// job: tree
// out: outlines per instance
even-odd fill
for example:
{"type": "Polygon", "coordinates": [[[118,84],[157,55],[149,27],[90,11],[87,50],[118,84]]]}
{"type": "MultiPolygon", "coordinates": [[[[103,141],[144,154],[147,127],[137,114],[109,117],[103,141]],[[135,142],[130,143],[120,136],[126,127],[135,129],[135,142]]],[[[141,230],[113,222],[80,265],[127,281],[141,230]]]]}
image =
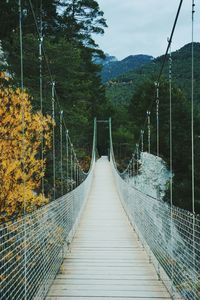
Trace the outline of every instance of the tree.
{"type": "Polygon", "coordinates": [[[18,27],[18,18],[19,20],[18,13],[18,5],[17,1],[13,0],[8,1],[4,0],[2,0],[1,3],[0,23],[1,28],[0,35],[0,40],[7,38],[11,33],[14,30],[18,27]]]}
{"type": "Polygon", "coordinates": [[[0,163],[0,211],[2,220],[23,214],[24,210],[29,213],[36,208],[47,203],[48,199],[42,195],[39,191],[41,180],[44,175],[44,172],[46,160],[42,161],[39,155],[41,147],[41,134],[44,133],[44,155],[50,147],[51,141],[51,133],[50,129],[54,125],[50,116],[43,116],[40,112],[32,113],[32,107],[30,101],[30,97],[25,91],[23,92],[19,89],[15,89],[9,86],[5,88],[2,84],[0,87],[0,96],[1,100],[0,105],[0,163]]]}
{"type": "MultiPolygon", "coordinates": [[[[189,104],[182,91],[174,85],[172,91],[172,119],[173,129],[172,127],[173,135],[173,161],[174,183],[174,188],[173,192],[174,196],[174,204],[184,208],[191,209],[191,147],[191,110],[189,104]]],[[[154,99],[156,100],[154,79],[148,79],[139,86],[135,91],[129,107],[130,119],[135,126],[135,136],[139,138],[140,132],[144,124],[145,115],[149,107],[153,99],[153,105],[151,111],[151,145],[152,153],[156,155],[156,105],[154,99]]],[[[159,111],[160,119],[160,154],[164,159],[169,164],[169,84],[164,78],[160,83],[160,107],[159,111]]],[[[200,162],[198,156],[200,150],[199,135],[200,122],[198,108],[195,111],[195,133],[195,171],[196,187],[195,191],[196,205],[199,211],[198,202],[200,198],[200,192],[197,183],[200,179],[198,172],[200,166],[200,162]]],[[[145,141],[147,141],[147,132],[145,129],[145,141]]]]}
{"type": "Polygon", "coordinates": [[[107,27],[106,21],[103,17],[103,13],[100,9],[99,4],[94,0],[67,0],[63,1],[61,0],[59,4],[63,6],[64,10],[61,21],[62,22],[63,30],[65,35],[68,40],[73,40],[81,42],[85,46],[91,48],[96,48],[97,46],[93,38],[92,39],[92,34],[104,34],[104,28],[107,27]]]}
{"type": "MultiPolygon", "coordinates": [[[[58,0],[35,0],[31,2],[33,4],[31,9],[29,0],[21,0],[22,8],[22,15],[23,33],[31,33],[35,32],[35,25],[32,10],[33,9],[39,27],[40,16],[42,16],[43,24],[43,32],[46,36],[46,34],[55,34],[57,29],[58,15],[57,8],[58,0]]],[[[9,39],[10,41],[11,33],[18,31],[19,27],[19,11],[18,0],[1,0],[1,5],[0,24],[1,28],[0,35],[0,40],[9,39]]]]}
{"type": "MultiPolygon", "coordinates": [[[[92,46],[88,47],[88,39],[90,39],[92,33],[103,33],[104,22],[103,15],[96,1],[76,1],[42,0],[43,4],[42,15],[44,31],[44,38],[43,43],[45,50],[45,56],[42,61],[43,89],[43,111],[51,113],[51,81],[55,79],[56,87],[56,94],[65,117],[66,123],[71,135],[76,142],[75,146],[81,149],[81,153],[89,155],[91,148],[93,117],[102,118],[109,115],[109,105],[105,97],[105,89],[101,82],[100,73],[100,66],[96,65],[93,60],[95,51],[92,46]],[[74,31],[71,38],[71,25],[67,21],[66,16],[70,16],[70,12],[72,1],[74,6],[74,21],[78,23],[80,27],[78,31],[74,31]],[[50,69],[52,77],[48,74],[50,69]],[[68,13],[64,11],[68,9],[68,13]]],[[[27,8],[27,13],[23,19],[23,53],[24,85],[33,97],[32,105],[34,112],[40,109],[39,63],[38,52],[39,44],[38,35],[30,9],[29,2],[24,0],[22,5],[27,8]]],[[[8,71],[12,76],[13,84],[19,85],[20,79],[20,61],[19,32],[17,24],[15,30],[9,33],[2,42],[6,60],[8,65],[2,67],[2,71],[8,71]]],[[[40,0],[32,1],[36,19],[39,25],[41,12],[40,7],[40,0]]],[[[59,105],[55,104],[55,117],[59,122],[59,105]]],[[[59,139],[58,128],[56,128],[56,144],[59,145],[59,139]]],[[[48,165],[50,171],[51,169],[51,163],[49,158],[48,165]]],[[[57,156],[59,160],[59,150],[57,156]]]]}

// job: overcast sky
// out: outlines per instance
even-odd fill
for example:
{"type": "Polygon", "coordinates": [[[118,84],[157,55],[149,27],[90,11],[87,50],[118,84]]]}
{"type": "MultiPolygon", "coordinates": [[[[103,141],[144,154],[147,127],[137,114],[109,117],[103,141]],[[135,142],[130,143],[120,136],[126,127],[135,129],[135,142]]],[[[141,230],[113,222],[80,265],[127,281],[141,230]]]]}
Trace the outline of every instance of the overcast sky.
{"type": "MultiPolygon", "coordinates": [[[[104,15],[107,21],[108,27],[105,31],[104,36],[99,36],[95,38],[101,49],[110,54],[116,56],[119,60],[131,54],[149,54],[155,57],[164,53],[167,46],[167,39],[170,34],[180,0],[97,0],[104,15]]],[[[173,41],[172,50],[177,50],[185,44],[191,41],[191,6],[192,0],[184,0],[179,20],[173,41]]],[[[196,18],[195,29],[195,40],[198,40],[198,34],[200,38],[200,24],[196,22],[200,19],[200,5],[198,0],[196,7],[195,20],[196,18]]]]}

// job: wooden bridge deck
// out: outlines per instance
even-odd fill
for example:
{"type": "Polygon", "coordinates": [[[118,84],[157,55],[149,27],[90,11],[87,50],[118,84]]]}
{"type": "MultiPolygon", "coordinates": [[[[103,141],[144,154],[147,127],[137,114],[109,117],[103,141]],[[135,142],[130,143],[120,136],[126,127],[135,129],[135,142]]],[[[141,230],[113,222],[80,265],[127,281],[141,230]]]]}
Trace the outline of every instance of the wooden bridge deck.
{"type": "Polygon", "coordinates": [[[69,300],[75,300],[79,299],[92,300],[114,299],[121,300],[133,299],[138,300],[159,300],[163,299],[167,300],[171,299],[169,294],[161,281],[159,281],[153,265],[149,263],[148,257],[140,244],[137,240],[137,237],[130,225],[120,202],[116,189],[110,166],[107,158],[103,157],[96,163],[93,186],[77,232],[71,246],[71,252],[66,257],[60,272],[57,276],[47,296],[46,300],[60,300],[64,299],[69,300]]]}

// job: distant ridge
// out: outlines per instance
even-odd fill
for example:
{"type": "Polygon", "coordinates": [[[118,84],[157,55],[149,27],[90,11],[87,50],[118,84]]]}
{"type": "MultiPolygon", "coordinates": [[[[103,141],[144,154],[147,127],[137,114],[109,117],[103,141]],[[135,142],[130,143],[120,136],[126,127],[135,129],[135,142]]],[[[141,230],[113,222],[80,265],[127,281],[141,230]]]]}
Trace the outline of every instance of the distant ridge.
{"type": "MultiPolygon", "coordinates": [[[[145,80],[150,77],[156,79],[162,63],[164,55],[162,55],[142,65],[137,68],[129,70],[128,72],[124,72],[106,83],[106,90],[107,96],[111,102],[115,103],[128,104],[134,92],[135,88],[139,85],[145,80]]],[[[191,86],[189,83],[191,80],[191,43],[185,45],[176,51],[172,52],[172,68],[173,82],[184,92],[186,97],[190,100],[191,90],[191,86]]],[[[200,43],[194,43],[194,63],[195,93],[194,97],[196,102],[200,103],[200,43]]],[[[163,76],[168,77],[168,63],[167,61],[163,71],[163,76]]]]}
{"type": "Polygon", "coordinates": [[[153,57],[149,55],[146,55],[141,54],[137,55],[131,55],[127,57],[120,61],[118,61],[115,57],[107,55],[106,56],[105,60],[102,60],[101,65],[102,63],[103,67],[101,74],[102,78],[102,80],[104,83],[113,79],[130,71],[136,70],[137,69],[152,61],[153,57]]]}

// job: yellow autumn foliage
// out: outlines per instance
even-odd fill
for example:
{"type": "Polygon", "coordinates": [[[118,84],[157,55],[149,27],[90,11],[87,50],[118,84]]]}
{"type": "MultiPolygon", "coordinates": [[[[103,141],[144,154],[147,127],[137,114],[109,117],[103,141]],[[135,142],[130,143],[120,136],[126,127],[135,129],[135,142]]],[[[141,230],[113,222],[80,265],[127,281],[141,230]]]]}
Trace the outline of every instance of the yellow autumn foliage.
{"type": "Polygon", "coordinates": [[[46,163],[45,158],[42,164],[41,158],[41,140],[42,132],[44,135],[44,155],[51,145],[51,129],[54,125],[51,117],[43,115],[39,112],[33,114],[30,97],[26,91],[22,91],[18,88],[6,87],[0,84],[0,216],[0,220],[6,220],[12,217],[19,216],[25,211],[30,212],[34,209],[43,205],[49,201],[38,191],[40,190],[41,180],[44,175],[42,165],[45,167],[46,163]]]}

